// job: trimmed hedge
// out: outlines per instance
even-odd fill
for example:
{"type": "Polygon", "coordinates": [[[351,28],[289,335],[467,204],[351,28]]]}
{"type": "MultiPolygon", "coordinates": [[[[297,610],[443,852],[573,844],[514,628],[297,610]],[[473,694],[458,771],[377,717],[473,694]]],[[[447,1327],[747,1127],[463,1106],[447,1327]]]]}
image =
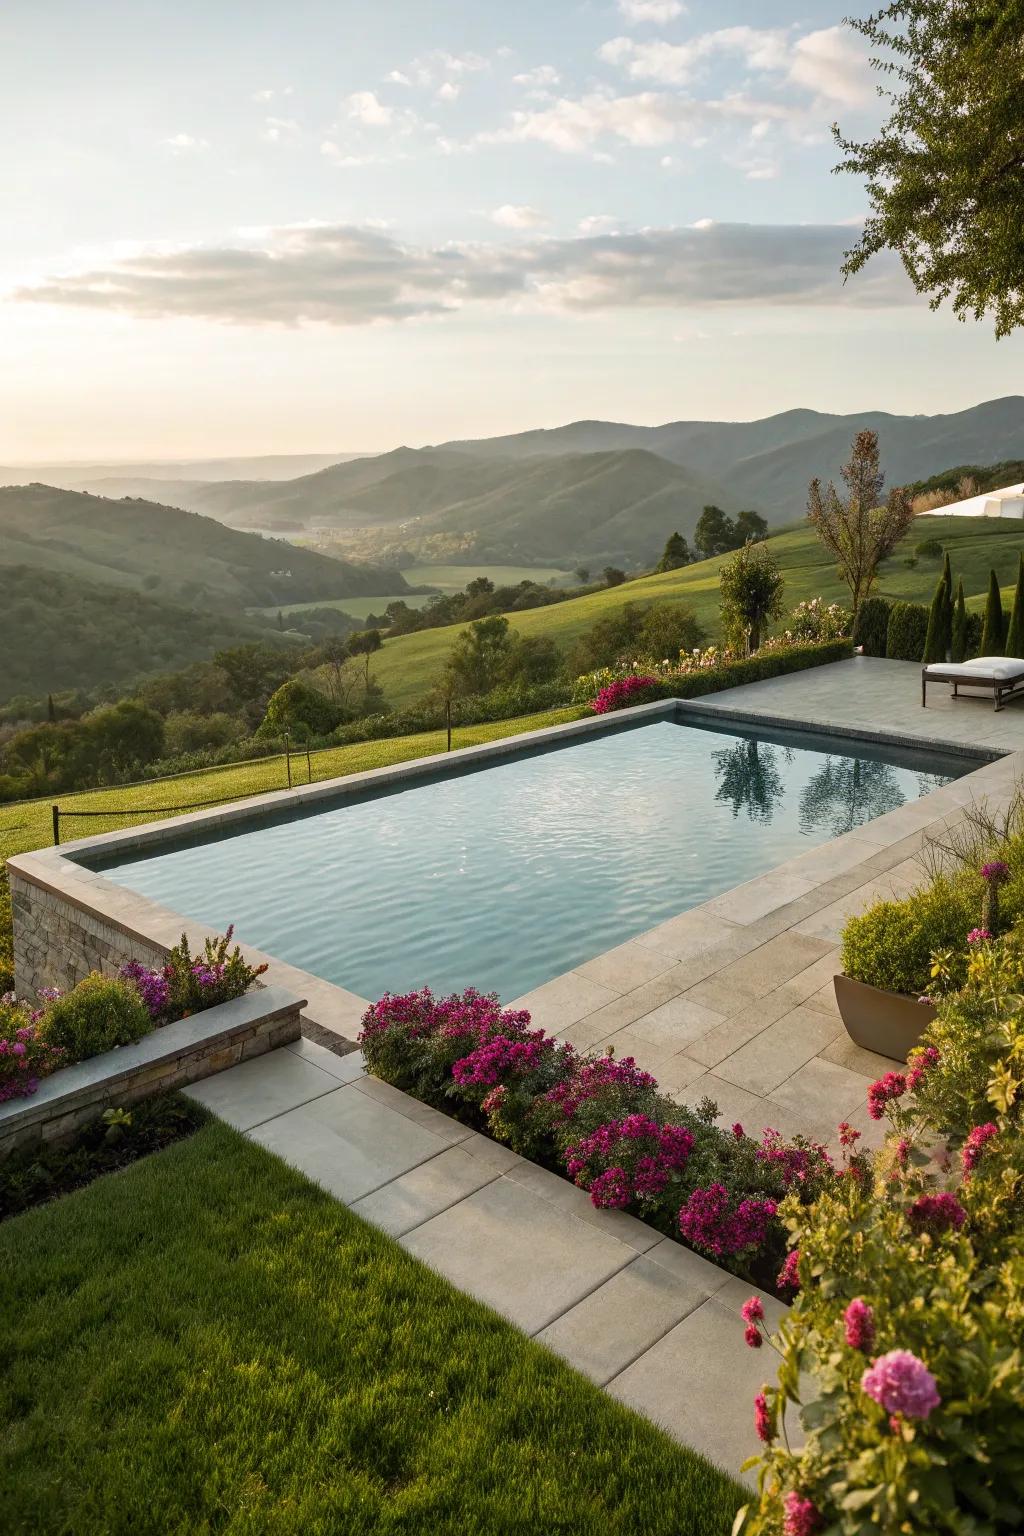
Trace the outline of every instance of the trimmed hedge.
{"type": "Polygon", "coordinates": [[[853,633],[853,643],[860,646],[864,656],[885,657],[887,653],[887,638],[889,618],[892,605],[887,599],[879,596],[866,598],[858,611],[853,633]]]}
{"type": "Polygon", "coordinates": [[[688,699],[796,672],[850,658],[853,653],[852,640],[845,639],[765,651],[742,660],[725,662],[714,668],[659,680],[657,692],[652,697],[688,699]]]}
{"type": "Polygon", "coordinates": [[[887,635],[886,654],[888,658],[908,661],[921,662],[924,653],[927,635],[929,611],[924,605],[906,602],[895,602],[890,610],[887,635]]]}

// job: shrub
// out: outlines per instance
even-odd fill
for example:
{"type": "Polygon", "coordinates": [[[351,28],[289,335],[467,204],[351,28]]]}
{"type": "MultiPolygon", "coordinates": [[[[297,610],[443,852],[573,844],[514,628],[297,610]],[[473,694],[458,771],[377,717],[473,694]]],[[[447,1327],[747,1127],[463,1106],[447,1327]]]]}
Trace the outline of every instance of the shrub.
{"type": "Polygon", "coordinates": [[[925,644],[922,660],[926,664],[946,661],[952,635],[947,635],[947,616],[951,618],[951,606],[948,600],[948,590],[944,576],[938,582],[929,611],[925,644]]]}
{"type": "Polygon", "coordinates": [[[239,947],[230,948],[234,928],[230,925],[225,934],[215,939],[207,938],[202,955],[193,958],[186,934],[170,952],[162,974],[167,984],[167,1016],[172,1019],[182,1017],[232,1000],[245,994],[267,970],[267,963],[251,966],[246,962],[239,947]]]}
{"type": "Polygon", "coordinates": [[[886,647],[886,656],[891,659],[921,662],[925,646],[928,623],[928,609],[919,603],[897,602],[892,605],[889,617],[886,647]]]}
{"type": "Polygon", "coordinates": [[[660,680],[653,676],[632,674],[625,677],[616,679],[601,689],[591,702],[591,708],[594,713],[602,714],[649,702],[660,696],[660,680]]]}
{"type": "Polygon", "coordinates": [[[853,643],[860,646],[864,655],[879,657],[884,657],[887,653],[887,637],[890,612],[892,606],[885,598],[874,596],[864,600],[858,612],[853,631],[853,643]]]}
{"type": "Polygon", "coordinates": [[[782,611],[784,579],[772,553],[765,544],[747,543],[722,566],[720,573],[721,612],[726,638],[734,645],[743,644],[748,651],[757,651],[767,624],[779,617],[782,611]]]}
{"type": "Polygon", "coordinates": [[[963,879],[953,880],[940,877],[930,886],[901,901],[880,901],[860,915],[849,918],[843,930],[841,959],[843,972],[853,979],[885,990],[912,995],[929,993],[932,953],[942,950],[965,951],[967,935],[979,920],[981,897],[980,885],[963,879]]]}
{"type": "Polygon", "coordinates": [[[136,987],[121,978],[109,978],[93,972],[77,984],[75,988],[51,1001],[44,1010],[40,1022],[40,1031],[49,1045],[61,1051],[67,1063],[77,1062],[141,1039],[153,1029],[153,1023],[136,987]]]}
{"type": "Polygon", "coordinates": [[[41,1033],[36,1016],[24,1005],[8,995],[0,997],[0,1104],[16,1097],[29,1097],[36,1091],[40,1078],[49,1074],[61,1064],[64,1054],[41,1033]]]}
{"type": "Polygon", "coordinates": [[[998,580],[994,568],[990,573],[990,577],[980,643],[982,656],[1002,655],[1005,635],[1005,623],[998,580]]]}
{"type": "Polygon", "coordinates": [[[944,548],[940,541],[933,536],[920,541],[915,547],[915,554],[922,559],[929,559],[942,560],[944,553],[944,548]]]}
{"type": "Polygon", "coordinates": [[[825,604],[817,597],[807,601],[802,601],[792,610],[785,632],[785,638],[795,644],[818,643],[842,639],[851,633],[851,614],[838,603],[825,604]]]}
{"type": "Polygon", "coordinates": [[[297,731],[314,736],[326,735],[336,728],[342,716],[342,711],[323,694],[294,678],[280,686],[268,701],[266,712],[257,734],[265,737],[278,738],[288,731],[297,731]]]}

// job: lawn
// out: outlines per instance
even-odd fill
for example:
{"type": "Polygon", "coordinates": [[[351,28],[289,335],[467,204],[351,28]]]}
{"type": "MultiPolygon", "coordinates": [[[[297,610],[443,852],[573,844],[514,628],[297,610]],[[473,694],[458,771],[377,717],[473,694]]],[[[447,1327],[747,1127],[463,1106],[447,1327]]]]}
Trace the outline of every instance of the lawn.
{"type": "MultiPolygon", "coordinates": [[[[1024,547],[1024,524],[992,520],[928,518],[916,521],[903,545],[882,569],[877,591],[887,597],[930,603],[942,562],[920,558],[912,569],[903,563],[920,541],[936,537],[950,553],[955,578],[963,575],[966,596],[975,598],[975,608],[983,604],[991,566],[996,569],[1008,605],[1019,554],[1024,547]]],[[[564,650],[601,617],[620,610],[627,602],[687,603],[713,639],[719,636],[719,572],[725,557],[718,557],[671,572],[650,576],[566,602],[509,616],[510,622],[521,635],[550,637],[564,650]]],[[[387,640],[372,666],[391,706],[406,707],[427,692],[438,676],[461,626],[449,626],[387,640]]],[[[812,529],[802,526],[774,535],[769,544],[785,576],[787,608],[815,596],[846,603],[849,593],[812,529]]]]}
{"type": "Polygon", "coordinates": [[[465,1297],[304,1178],[221,1124],[211,1123],[190,1139],[0,1226],[0,1499],[5,1533],[154,1536],[403,1533],[466,1536],[520,1531],[578,1536],[725,1536],[744,1493],[731,1480],[624,1408],[488,1310],[465,1297]]]}

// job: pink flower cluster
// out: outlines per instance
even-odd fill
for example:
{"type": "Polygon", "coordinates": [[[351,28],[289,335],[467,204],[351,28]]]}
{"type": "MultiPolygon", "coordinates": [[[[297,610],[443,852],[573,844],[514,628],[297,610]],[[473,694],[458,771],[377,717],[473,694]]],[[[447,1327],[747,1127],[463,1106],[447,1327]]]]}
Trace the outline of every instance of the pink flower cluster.
{"type": "Polygon", "coordinates": [[[905,1075],[891,1070],[880,1079],[870,1085],[867,1096],[868,1112],[872,1119],[879,1120],[883,1118],[885,1104],[899,1098],[907,1091],[907,1080],[905,1075]]]}
{"type": "Polygon", "coordinates": [[[942,1192],[934,1195],[922,1194],[913,1202],[907,1214],[910,1227],[918,1233],[927,1231],[936,1234],[962,1228],[968,1214],[957,1198],[949,1192],[942,1192]]]}
{"type": "Polygon", "coordinates": [[[797,1291],[800,1287],[799,1269],[800,1249],[794,1249],[789,1252],[777,1277],[776,1283],[779,1289],[797,1291]]]}
{"type": "Polygon", "coordinates": [[[998,1134],[998,1127],[995,1123],[989,1122],[985,1124],[973,1127],[967,1137],[962,1150],[962,1166],[965,1180],[969,1179],[980,1158],[984,1148],[989,1141],[998,1134]]]}
{"type": "Polygon", "coordinates": [[[769,1444],[774,1438],[774,1419],[768,1405],[765,1393],[763,1391],[756,1394],[754,1399],[755,1419],[755,1429],[759,1439],[762,1443],[769,1444]]]}
{"type": "Polygon", "coordinates": [[[1010,866],[1003,860],[994,860],[986,863],[982,866],[980,872],[983,879],[990,884],[1001,884],[1010,878],[1010,866]]]}
{"type": "Polygon", "coordinates": [[[679,1214],[679,1226],[682,1236],[695,1247],[721,1257],[740,1255],[757,1247],[764,1241],[769,1223],[776,1213],[777,1204],[770,1199],[746,1198],[734,1205],[729,1190],[721,1183],[716,1182],[707,1187],[694,1190],[679,1214]]]}
{"type": "Polygon", "coordinates": [[[813,1536],[821,1529],[823,1519],[814,1502],[795,1491],[790,1491],[785,1495],[783,1531],[784,1536],[813,1536]]]}
{"type": "Polygon", "coordinates": [[[967,942],[971,947],[992,939],[992,934],[989,929],[982,927],[976,927],[967,933],[967,942]]]}
{"type": "Polygon", "coordinates": [[[804,1183],[808,1177],[821,1171],[823,1167],[832,1168],[832,1160],[824,1146],[809,1142],[804,1145],[787,1145],[779,1131],[765,1127],[760,1145],[756,1148],[756,1156],[759,1161],[773,1168],[781,1176],[784,1186],[788,1189],[791,1185],[804,1183]]]}
{"type": "Polygon", "coordinates": [[[658,680],[651,675],[631,674],[623,678],[617,679],[603,687],[591,702],[590,707],[593,712],[603,714],[645,702],[653,689],[657,688],[658,680]]]}
{"type": "Polygon", "coordinates": [[[861,1384],[863,1391],[890,1414],[901,1414],[909,1418],[925,1420],[941,1401],[935,1378],[920,1359],[908,1350],[898,1349],[879,1357],[863,1374],[861,1384]]]}
{"type": "Polygon", "coordinates": [[[865,1353],[869,1352],[875,1340],[875,1327],[873,1309],[861,1298],[854,1298],[847,1307],[844,1316],[845,1339],[847,1346],[865,1353]]]}
{"type": "Polygon", "coordinates": [[[619,1060],[606,1056],[583,1060],[568,1078],[554,1086],[546,1095],[547,1102],[557,1107],[566,1119],[572,1119],[581,1104],[595,1097],[607,1088],[657,1088],[657,1078],[637,1067],[633,1057],[625,1057],[619,1060]]]}
{"type": "Polygon", "coordinates": [[[916,1053],[910,1064],[910,1069],[907,1075],[906,1082],[908,1090],[915,1092],[926,1075],[940,1061],[940,1053],[935,1047],[927,1046],[916,1053]]]}
{"type": "Polygon", "coordinates": [[[609,1122],[567,1148],[565,1154],[566,1169],[577,1185],[590,1191],[592,1203],[599,1208],[623,1208],[633,1200],[655,1197],[664,1190],[671,1176],[685,1167],[694,1146],[694,1137],[686,1127],[669,1124],[660,1124],[644,1114],[632,1114],[622,1119],[609,1122]]]}
{"type": "Polygon", "coordinates": [[[5,997],[0,1015],[0,1093],[0,1104],[19,1097],[29,1097],[37,1091],[40,1078],[55,1070],[61,1063],[62,1052],[46,1040],[37,1022],[41,1014],[30,1014],[26,1008],[5,997]]]}
{"type": "Polygon", "coordinates": [[[513,1039],[503,1035],[494,1036],[480,1045],[468,1055],[456,1061],[452,1067],[453,1078],[461,1086],[494,1086],[507,1077],[521,1077],[539,1068],[544,1057],[554,1049],[555,1041],[539,1029],[529,1032],[525,1038],[513,1039]]]}
{"type": "Polygon", "coordinates": [[[741,1315],[746,1325],[744,1337],[748,1347],[759,1349],[762,1345],[762,1338],[758,1324],[763,1322],[765,1316],[763,1304],[758,1296],[753,1295],[741,1306],[741,1315]]]}

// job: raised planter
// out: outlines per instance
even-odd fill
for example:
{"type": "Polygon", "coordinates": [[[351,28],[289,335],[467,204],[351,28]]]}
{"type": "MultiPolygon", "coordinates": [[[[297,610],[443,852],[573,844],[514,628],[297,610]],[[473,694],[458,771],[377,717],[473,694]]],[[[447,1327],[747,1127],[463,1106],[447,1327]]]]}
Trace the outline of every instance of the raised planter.
{"type": "Polygon", "coordinates": [[[63,1140],[109,1108],[125,1107],[153,1094],[183,1087],[300,1037],[300,1012],[306,1001],[279,987],[259,988],[245,995],[158,1028],[136,1042],[60,1069],[42,1080],[35,1094],[0,1104],[0,1159],[20,1146],[63,1140]]]}
{"type": "Polygon", "coordinates": [[[918,1001],[916,997],[880,989],[838,973],[834,978],[836,999],[843,1022],[851,1039],[862,1048],[905,1063],[910,1051],[919,1043],[926,1027],[937,1014],[933,1004],[918,1001]]]}

